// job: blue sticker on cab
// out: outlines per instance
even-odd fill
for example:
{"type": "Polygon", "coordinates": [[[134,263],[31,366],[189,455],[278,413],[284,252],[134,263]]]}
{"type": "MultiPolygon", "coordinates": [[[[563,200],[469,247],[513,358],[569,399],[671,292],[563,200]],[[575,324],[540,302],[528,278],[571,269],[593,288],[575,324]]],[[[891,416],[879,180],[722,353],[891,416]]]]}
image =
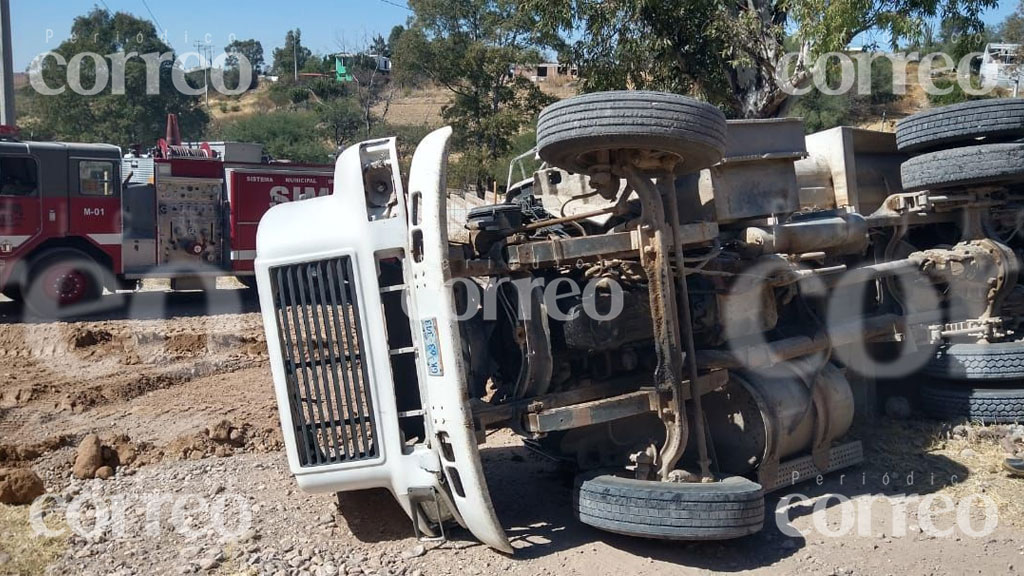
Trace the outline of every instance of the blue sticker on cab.
{"type": "Polygon", "coordinates": [[[425,353],[428,375],[438,377],[443,376],[443,366],[440,353],[437,330],[436,319],[430,318],[422,321],[423,338],[425,353]]]}

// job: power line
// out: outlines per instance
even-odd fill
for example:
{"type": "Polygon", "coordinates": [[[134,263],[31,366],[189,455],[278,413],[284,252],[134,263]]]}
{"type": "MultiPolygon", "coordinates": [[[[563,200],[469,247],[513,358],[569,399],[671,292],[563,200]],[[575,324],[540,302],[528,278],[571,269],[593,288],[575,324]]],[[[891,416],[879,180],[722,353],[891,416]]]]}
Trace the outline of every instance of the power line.
{"type": "Polygon", "coordinates": [[[404,9],[410,12],[414,11],[406,5],[397,3],[390,0],[379,0],[380,2],[396,7],[404,9]]]}
{"type": "Polygon", "coordinates": [[[113,10],[107,4],[104,0],[100,0],[100,3],[105,7],[108,12],[112,12],[113,14],[113,10]]]}
{"type": "Polygon", "coordinates": [[[160,23],[149,6],[147,0],[141,0],[144,6],[148,12],[151,18],[158,28],[160,30],[167,31],[160,23]]]}

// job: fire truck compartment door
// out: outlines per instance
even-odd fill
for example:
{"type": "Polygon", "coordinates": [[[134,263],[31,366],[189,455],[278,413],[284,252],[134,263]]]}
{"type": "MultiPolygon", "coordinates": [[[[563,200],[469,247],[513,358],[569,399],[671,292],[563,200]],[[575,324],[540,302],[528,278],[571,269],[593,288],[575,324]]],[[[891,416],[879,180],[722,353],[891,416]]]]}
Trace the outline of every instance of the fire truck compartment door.
{"type": "Polygon", "coordinates": [[[0,258],[4,258],[19,251],[19,248],[28,243],[40,233],[41,227],[40,193],[41,193],[39,163],[33,157],[26,155],[3,155],[0,159],[0,258]]]}
{"type": "Polygon", "coordinates": [[[116,251],[119,258],[122,239],[120,162],[111,158],[70,157],[69,162],[69,234],[87,237],[106,250],[116,251]]]}
{"type": "Polygon", "coordinates": [[[497,518],[484,475],[469,404],[468,381],[460,331],[452,289],[447,228],[446,197],[446,169],[451,128],[443,128],[430,134],[421,142],[414,155],[410,172],[409,221],[410,236],[408,249],[411,256],[414,288],[411,292],[415,300],[414,331],[420,353],[420,372],[426,394],[424,406],[428,411],[433,441],[439,448],[443,472],[455,504],[467,528],[484,543],[498,550],[511,553],[512,547],[497,518]]]}

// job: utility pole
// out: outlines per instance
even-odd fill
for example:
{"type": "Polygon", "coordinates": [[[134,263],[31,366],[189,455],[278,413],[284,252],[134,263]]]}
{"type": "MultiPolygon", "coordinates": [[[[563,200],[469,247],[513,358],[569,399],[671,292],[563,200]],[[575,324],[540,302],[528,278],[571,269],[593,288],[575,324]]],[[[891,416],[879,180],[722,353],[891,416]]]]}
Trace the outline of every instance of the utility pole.
{"type": "Polygon", "coordinates": [[[14,126],[16,122],[13,59],[11,31],[10,4],[9,0],[0,0],[0,84],[0,125],[14,126]]]}
{"type": "Polygon", "coordinates": [[[293,63],[294,76],[294,80],[297,84],[298,80],[297,59],[297,35],[293,34],[292,39],[293,63]]]}
{"type": "Polygon", "coordinates": [[[205,61],[200,64],[204,64],[205,92],[205,99],[207,108],[209,108],[210,104],[209,98],[210,70],[212,55],[212,45],[197,40],[194,45],[198,53],[199,53],[204,57],[205,61]]]}

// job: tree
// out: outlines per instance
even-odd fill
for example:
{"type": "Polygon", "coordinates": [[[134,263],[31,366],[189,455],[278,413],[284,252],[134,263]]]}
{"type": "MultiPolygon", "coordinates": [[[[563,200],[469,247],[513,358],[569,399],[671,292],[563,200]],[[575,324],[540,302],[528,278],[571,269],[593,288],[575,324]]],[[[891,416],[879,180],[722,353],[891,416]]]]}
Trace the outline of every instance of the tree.
{"type": "MultiPolygon", "coordinates": [[[[557,35],[542,32],[537,12],[524,9],[518,0],[411,0],[409,4],[414,13],[409,29],[400,34],[398,46],[394,51],[396,68],[418,71],[452,93],[453,101],[444,107],[442,115],[455,129],[455,146],[471,164],[480,167],[488,160],[496,158],[509,149],[511,141],[551,99],[526,78],[512,72],[511,66],[536,64],[542,60],[541,50],[558,40],[557,35]]],[[[478,172],[478,185],[489,175],[478,172]]]]}
{"type": "Polygon", "coordinates": [[[303,69],[309,59],[313,56],[311,50],[302,45],[300,29],[287,31],[284,46],[274,50],[273,57],[274,61],[273,68],[279,76],[287,78],[294,78],[299,70],[303,69]]]}
{"type": "Polygon", "coordinates": [[[363,133],[368,138],[376,123],[384,120],[388,112],[397,86],[386,71],[381,69],[379,57],[383,55],[381,51],[390,52],[382,36],[378,35],[362,49],[351,51],[339,40],[339,47],[345,56],[345,66],[351,80],[344,84],[346,95],[350,94],[354,99],[362,118],[363,133]],[[379,114],[374,112],[380,110],[379,114]]]}
{"type": "MultiPolygon", "coordinates": [[[[330,137],[337,147],[341,147],[350,141],[355,136],[360,133],[364,126],[364,118],[363,111],[356,100],[349,98],[338,98],[338,99],[322,102],[316,108],[317,115],[323,129],[330,137]]],[[[370,138],[368,133],[365,138],[370,138]]]]}
{"type": "Polygon", "coordinates": [[[323,138],[323,132],[318,125],[318,118],[310,111],[279,111],[273,113],[244,117],[229,121],[215,128],[210,135],[210,139],[262,143],[267,153],[277,159],[311,163],[330,163],[333,157],[332,151],[323,138]]]}
{"type": "Polygon", "coordinates": [[[1024,0],[1018,4],[1015,11],[1004,20],[999,29],[1001,35],[1000,42],[1015,43],[1024,44],[1024,0]]]}
{"type": "MultiPolygon", "coordinates": [[[[46,58],[37,70],[49,88],[65,90],[56,95],[35,94],[29,130],[63,140],[111,143],[126,147],[136,144],[151,145],[164,134],[167,114],[177,114],[183,136],[199,137],[205,130],[210,118],[200,106],[200,97],[182,93],[173,84],[174,55],[172,49],[160,40],[157,31],[151,23],[123,12],[115,13],[97,8],[73,21],[70,38],[52,50],[69,61],[76,55],[89,52],[104,55],[122,55],[125,59],[123,92],[112,78],[96,95],[82,95],[68,86],[69,70],[52,57],[46,58]],[[168,54],[170,58],[161,63],[156,71],[156,94],[147,94],[147,63],[140,57],[126,58],[132,52],[140,54],[168,54]]],[[[105,56],[106,62],[97,63],[91,58],[81,59],[79,67],[82,88],[95,88],[99,66],[106,66],[109,71],[115,67],[111,57],[105,56]]],[[[192,84],[196,89],[202,85],[192,84]]]]}
{"type": "Polygon", "coordinates": [[[236,40],[225,47],[225,53],[229,55],[225,64],[230,68],[237,68],[239,61],[236,55],[242,55],[247,59],[252,67],[254,76],[261,74],[265,65],[264,52],[263,46],[258,40],[252,39],[246,40],[236,40]]]}
{"type": "Polygon", "coordinates": [[[373,39],[368,50],[370,54],[391,58],[391,51],[388,43],[382,35],[378,34],[373,39]]]}
{"type": "Polygon", "coordinates": [[[401,25],[395,25],[390,32],[387,41],[388,50],[389,52],[388,57],[392,57],[399,43],[401,36],[405,31],[405,27],[401,25]]]}
{"type": "Polygon", "coordinates": [[[925,21],[939,17],[958,20],[958,29],[969,35],[985,29],[979,14],[996,4],[998,0],[813,0],[725,2],[718,0],[610,0],[604,3],[587,0],[526,0],[526,5],[540,16],[545,29],[563,33],[571,47],[563,53],[579,66],[586,90],[617,88],[652,88],[696,95],[717,104],[732,116],[770,117],[784,114],[792,100],[790,87],[805,87],[820,70],[817,63],[820,55],[845,49],[859,35],[873,31],[889,38],[891,46],[922,36],[925,21]],[[788,66],[781,66],[787,32],[794,34],[799,47],[788,66]]]}

